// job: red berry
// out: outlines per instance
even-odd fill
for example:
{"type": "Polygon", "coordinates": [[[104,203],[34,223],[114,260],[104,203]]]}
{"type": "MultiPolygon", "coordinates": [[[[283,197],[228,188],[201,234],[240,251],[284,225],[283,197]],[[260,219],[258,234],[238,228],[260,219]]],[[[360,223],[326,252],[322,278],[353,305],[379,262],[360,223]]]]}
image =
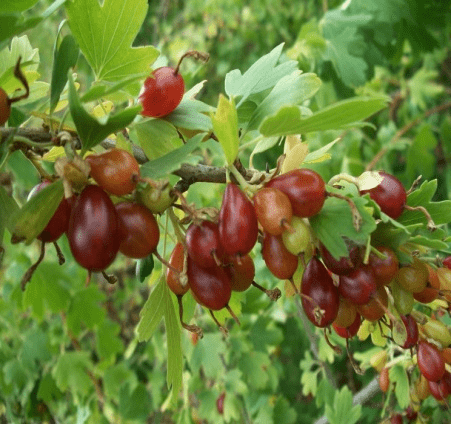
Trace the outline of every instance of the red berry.
{"type": "Polygon", "coordinates": [[[339,327],[337,324],[333,323],[333,327],[335,331],[340,337],[345,338],[351,338],[356,335],[360,327],[361,322],[361,318],[359,314],[356,314],[356,317],[353,323],[348,327],[339,327]]]}
{"type": "Polygon", "coordinates": [[[408,349],[414,346],[418,343],[419,333],[417,322],[415,320],[411,314],[405,316],[401,314],[401,318],[407,331],[407,338],[402,348],[407,349],[408,349]]]}
{"type": "Polygon", "coordinates": [[[381,246],[376,249],[387,257],[384,259],[382,259],[377,256],[373,253],[370,254],[369,259],[369,265],[372,269],[374,275],[378,286],[383,285],[388,285],[391,281],[396,275],[399,269],[399,262],[397,257],[393,250],[385,246],[381,246]]]}
{"type": "Polygon", "coordinates": [[[321,242],[319,248],[322,260],[328,269],[333,273],[339,275],[344,275],[348,274],[356,268],[361,262],[360,251],[358,246],[354,245],[349,249],[349,256],[335,259],[321,242]]]}
{"type": "Polygon", "coordinates": [[[253,260],[249,255],[244,255],[238,262],[236,258],[231,257],[230,263],[225,269],[231,278],[231,286],[233,291],[241,292],[247,290],[251,285],[254,279],[255,275],[255,268],[253,260]]]}
{"type": "Polygon", "coordinates": [[[120,245],[119,251],[126,256],[132,258],[142,258],[146,257],[156,249],[159,241],[159,229],[158,224],[152,213],[144,206],[137,203],[122,202],[115,205],[116,210],[118,214],[122,228],[123,234],[123,238],[120,245]]]}
{"type": "Polygon", "coordinates": [[[276,236],[269,234],[265,234],[262,245],[262,256],[265,261],[267,267],[273,275],[280,279],[288,279],[292,278],[298,266],[298,257],[289,252],[283,242],[282,236],[276,236]]]}
{"type": "Polygon", "coordinates": [[[190,258],[203,268],[214,267],[218,266],[217,260],[219,262],[223,255],[223,249],[219,239],[219,230],[218,225],[210,221],[203,221],[199,224],[195,223],[191,224],[186,233],[186,244],[190,258]]]}
{"type": "Polygon", "coordinates": [[[382,392],[385,393],[388,391],[390,384],[389,374],[389,370],[387,367],[383,367],[379,375],[378,380],[379,386],[382,392]]]}
{"type": "Polygon", "coordinates": [[[402,213],[407,200],[407,196],[406,191],[401,182],[394,176],[381,171],[379,173],[383,178],[381,183],[377,186],[368,190],[363,190],[360,192],[362,195],[368,193],[372,199],[376,202],[384,213],[393,219],[397,219],[402,213]]]}
{"type": "Polygon", "coordinates": [[[173,111],[180,103],[183,97],[185,88],[183,77],[180,74],[176,74],[174,69],[170,67],[160,67],[152,72],[151,76],[146,79],[144,83],[144,91],[140,96],[140,100],[143,106],[142,115],[152,117],[162,117],[167,115],[173,111]]]}
{"type": "Polygon", "coordinates": [[[231,295],[231,285],[229,277],[222,267],[208,268],[200,268],[193,260],[188,257],[188,271],[187,273],[189,285],[196,300],[202,305],[212,310],[219,310],[225,307],[229,302],[231,295]]]}
{"type": "MultiPolygon", "coordinates": [[[[55,212],[46,226],[42,232],[38,235],[38,239],[44,242],[51,242],[55,241],[65,232],[66,232],[69,226],[69,220],[71,211],[71,207],[69,202],[67,199],[63,198],[55,212]]],[[[30,199],[40,191],[44,188],[51,184],[47,179],[34,187],[29,193],[28,200],[30,199]]]]}
{"type": "Polygon", "coordinates": [[[91,185],[87,185],[78,197],[72,210],[67,235],[71,251],[74,257],[79,264],[90,271],[101,271],[108,267],[114,260],[118,252],[121,241],[122,232],[119,219],[115,207],[108,195],[99,186],[91,185]]]}
{"type": "Polygon", "coordinates": [[[403,418],[401,414],[395,414],[391,416],[390,421],[391,424],[402,424],[403,422],[403,418]]]}
{"type": "Polygon", "coordinates": [[[266,187],[261,189],[254,195],[253,202],[258,220],[265,232],[274,235],[281,235],[285,229],[286,225],[290,223],[292,216],[292,207],[289,198],[281,191],[275,188],[266,187]]]}
{"type": "Polygon", "coordinates": [[[122,196],[131,193],[135,188],[137,184],[140,171],[138,162],[130,153],[125,150],[114,148],[98,154],[89,155],[84,159],[91,165],[90,176],[106,191],[117,196],[122,196]]]}
{"type": "Polygon", "coordinates": [[[258,234],[258,223],[256,214],[252,203],[240,189],[235,184],[229,183],[226,187],[223,197],[222,203],[219,215],[219,230],[220,242],[223,247],[226,254],[232,256],[243,256],[249,253],[255,245],[258,234]]]}
{"type": "Polygon", "coordinates": [[[364,305],[368,303],[375,294],[377,290],[377,287],[373,273],[370,267],[366,265],[362,265],[347,275],[341,275],[339,278],[339,284],[338,289],[341,295],[357,305],[364,305]]]}
{"type": "Polygon", "coordinates": [[[357,308],[358,311],[362,317],[369,321],[376,321],[380,319],[385,313],[385,309],[380,305],[382,304],[386,309],[388,305],[388,297],[387,292],[384,286],[382,286],[377,288],[376,294],[373,296],[369,302],[363,305],[358,305],[357,308]]]}
{"type": "Polygon", "coordinates": [[[273,179],[267,183],[266,187],[277,188],[288,196],[291,203],[294,215],[301,217],[310,217],[318,213],[321,209],[324,203],[326,195],[325,184],[321,176],[312,170],[306,169],[296,169],[287,173],[281,175],[273,179]]]}
{"type": "Polygon", "coordinates": [[[6,92],[1,87],[0,89],[0,126],[4,125],[8,120],[11,113],[11,106],[6,92]]]}
{"type": "Polygon", "coordinates": [[[451,256],[447,256],[444,260],[443,258],[443,266],[448,267],[446,268],[451,269],[451,256]]]}
{"type": "Polygon", "coordinates": [[[316,257],[312,257],[305,269],[302,279],[301,288],[302,306],[309,320],[317,327],[325,327],[333,323],[337,316],[339,305],[339,296],[338,291],[334,284],[332,279],[327,270],[320,260],[316,257]]]}
{"type": "MultiPolygon", "coordinates": [[[[168,286],[173,293],[178,296],[183,296],[189,289],[189,284],[182,286],[178,276],[169,266],[166,270],[166,282],[168,286]]],[[[172,252],[171,256],[169,260],[169,264],[174,268],[181,272],[183,271],[184,259],[184,249],[182,243],[178,242],[175,246],[172,252]]]]}
{"type": "Polygon", "coordinates": [[[443,358],[440,352],[436,347],[429,343],[421,340],[418,344],[417,358],[418,366],[420,371],[427,380],[436,382],[440,380],[443,376],[445,372],[445,363],[443,358]]]}
{"type": "Polygon", "coordinates": [[[222,415],[224,412],[224,406],[225,392],[222,392],[218,398],[217,397],[216,404],[218,413],[222,415]]]}

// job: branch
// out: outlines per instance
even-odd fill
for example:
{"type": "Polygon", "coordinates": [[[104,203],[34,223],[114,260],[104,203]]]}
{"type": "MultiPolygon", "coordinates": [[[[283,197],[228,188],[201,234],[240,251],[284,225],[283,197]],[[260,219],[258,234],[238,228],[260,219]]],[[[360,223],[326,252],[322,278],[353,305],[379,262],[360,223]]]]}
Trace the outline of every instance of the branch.
{"type": "MultiPolygon", "coordinates": [[[[182,164],[180,168],[171,173],[181,178],[174,188],[181,192],[187,191],[189,186],[197,182],[226,183],[226,169],[223,167],[216,167],[199,164],[195,166],[188,164],[182,164]]],[[[13,135],[25,137],[36,143],[47,144],[53,140],[53,135],[44,129],[30,128],[0,128],[0,145],[4,142],[17,130],[17,132],[13,135]]],[[[261,175],[260,182],[267,175],[259,171],[246,169],[239,163],[237,163],[237,168],[246,181],[249,181],[257,175],[261,175]]],[[[132,144],[133,155],[141,165],[149,161],[141,147],[132,144]]],[[[100,144],[106,149],[115,147],[115,141],[111,139],[106,139],[100,144]]],[[[232,181],[237,182],[235,178],[231,175],[232,181]]],[[[78,140],[75,132],[71,134],[78,140]]]]}

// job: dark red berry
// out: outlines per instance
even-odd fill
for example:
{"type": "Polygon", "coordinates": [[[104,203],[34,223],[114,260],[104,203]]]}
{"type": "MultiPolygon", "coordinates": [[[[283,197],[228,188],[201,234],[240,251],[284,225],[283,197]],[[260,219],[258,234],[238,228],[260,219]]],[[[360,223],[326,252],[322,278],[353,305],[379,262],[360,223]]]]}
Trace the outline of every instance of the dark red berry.
{"type": "Polygon", "coordinates": [[[267,183],[266,187],[277,188],[288,196],[291,203],[294,215],[301,217],[310,217],[318,213],[322,208],[326,197],[325,184],[321,176],[312,170],[306,169],[297,169],[281,175],[273,179],[267,183]]]}
{"type": "Polygon", "coordinates": [[[122,227],[123,237],[119,249],[121,253],[128,257],[137,259],[146,257],[154,251],[158,244],[160,234],[158,224],[152,213],[144,206],[138,203],[122,202],[115,205],[120,221],[122,227]]]}
{"type": "Polygon", "coordinates": [[[358,246],[354,245],[350,247],[349,252],[349,256],[338,258],[340,259],[335,259],[321,242],[319,248],[322,260],[328,269],[333,273],[339,275],[344,275],[348,274],[356,268],[361,262],[360,251],[358,246]]]}
{"type": "Polygon", "coordinates": [[[186,244],[190,258],[196,262],[201,267],[205,268],[218,266],[223,255],[223,249],[219,239],[219,230],[218,225],[210,221],[203,221],[199,224],[195,223],[191,224],[186,233],[186,244]]]}
{"type": "Polygon", "coordinates": [[[346,275],[341,275],[339,278],[339,284],[338,289],[341,295],[357,305],[362,305],[367,304],[376,293],[377,287],[373,273],[370,267],[366,265],[361,265],[350,273],[346,275]]]}
{"type": "Polygon", "coordinates": [[[302,306],[309,320],[317,327],[325,327],[333,323],[337,316],[339,305],[339,296],[338,291],[334,284],[332,279],[327,270],[320,260],[316,257],[312,257],[306,267],[302,278],[301,289],[302,306]]]}
{"type": "Polygon", "coordinates": [[[72,210],[67,234],[71,251],[74,257],[79,264],[90,271],[101,271],[108,267],[114,260],[118,252],[121,241],[122,230],[121,230],[118,216],[114,205],[108,195],[99,186],[91,185],[87,185],[78,197],[72,210]]]}
{"type": "Polygon", "coordinates": [[[392,415],[390,419],[390,423],[393,424],[403,424],[403,418],[401,414],[397,413],[397,414],[392,415]]]}
{"type": "Polygon", "coordinates": [[[357,312],[354,322],[348,327],[339,327],[337,324],[333,323],[333,327],[335,331],[340,337],[345,338],[351,338],[356,335],[360,327],[361,321],[361,317],[357,312]]]}
{"type": "MultiPolygon", "coordinates": [[[[63,198],[55,212],[46,226],[42,232],[38,235],[38,239],[44,242],[52,242],[57,240],[62,234],[66,232],[69,226],[69,222],[71,210],[70,202],[67,199],[63,198]]],[[[40,191],[44,188],[51,184],[47,179],[34,187],[29,193],[28,200],[30,199],[40,191]]]]}
{"type": "Polygon", "coordinates": [[[401,318],[407,331],[407,338],[403,346],[402,346],[404,349],[408,349],[415,346],[418,342],[419,334],[417,322],[415,320],[411,314],[405,316],[401,314],[401,318]]]}
{"type": "Polygon", "coordinates": [[[152,117],[162,117],[167,115],[174,111],[180,103],[183,97],[185,88],[183,77],[171,67],[160,67],[152,72],[151,76],[146,79],[144,83],[144,90],[139,97],[143,107],[142,115],[152,117]]]}
{"type": "Polygon", "coordinates": [[[219,230],[220,242],[226,254],[232,256],[244,256],[251,251],[256,242],[258,234],[258,223],[256,214],[252,203],[240,189],[235,184],[229,183],[225,190],[219,215],[219,230]]]}
{"type": "Polygon", "coordinates": [[[451,256],[447,256],[444,260],[443,258],[443,266],[449,268],[447,269],[451,269],[451,256]]]}
{"type": "Polygon", "coordinates": [[[397,257],[393,250],[385,246],[381,246],[376,249],[387,257],[384,259],[379,258],[375,253],[371,253],[369,257],[369,266],[371,267],[378,286],[383,285],[388,285],[396,275],[399,269],[399,262],[397,257]]]}
{"type": "Polygon", "coordinates": [[[4,125],[8,120],[11,113],[11,105],[8,97],[7,94],[4,89],[0,88],[0,126],[4,125]]]}
{"type": "Polygon", "coordinates": [[[233,257],[230,259],[229,263],[225,268],[226,272],[230,275],[231,281],[231,286],[233,291],[241,292],[247,290],[251,285],[254,279],[255,275],[255,268],[253,260],[249,255],[245,255],[238,260],[233,257]]]}
{"type": "Polygon", "coordinates": [[[283,242],[282,236],[276,236],[265,233],[262,245],[262,256],[265,261],[267,267],[273,275],[280,279],[288,279],[292,278],[298,266],[298,257],[289,252],[283,242]]]}
{"type": "Polygon", "coordinates": [[[216,404],[218,413],[222,415],[224,412],[224,406],[225,392],[222,392],[218,398],[217,397],[216,404]]]}
{"type": "Polygon", "coordinates": [[[225,307],[229,302],[231,295],[231,287],[230,278],[224,270],[223,267],[216,266],[215,268],[200,268],[192,259],[188,258],[188,271],[187,273],[189,285],[197,301],[202,305],[212,310],[219,310],[225,307]]]}
{"type": "Polygon", "coordinates": [[[362,195],[368,193],[372,199],[376,202],[384,213],[393,219],[397,219],[402,213],[407,200],[407,196],[406,191],[401,182],[394,176],[381,171],[379,173],[383,178],[381,183],[372,189],[360,191],[362,195]]]}
{"type": "Polygon", "coordinates": [[[417,360],[418,366],[420,371],[427,380],[436,382],[440,380],[443,376],[445,372],[445,363],[443,358],[440,352],[436,347],[429,343],[425,341],[421,341],[418,343],[417,360]]]}

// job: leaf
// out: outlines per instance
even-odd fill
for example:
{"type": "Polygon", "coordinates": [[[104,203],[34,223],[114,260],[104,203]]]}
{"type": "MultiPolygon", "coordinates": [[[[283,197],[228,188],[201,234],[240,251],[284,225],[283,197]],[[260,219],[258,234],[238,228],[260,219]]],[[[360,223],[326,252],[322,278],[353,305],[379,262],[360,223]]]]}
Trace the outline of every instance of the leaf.
{"type": "Polygon", "coordinates": [[[13,198],[8,195],[4,187],[0,185],[0,203],[2,206],[0,209],[0,221],[1,225],[5,225],[11,234],[14,230],[14,221],[10,218],[17,214],[20,209],[16,202],[13,198]]]}
{"type": "Polygon", "coordinates": [[[222,374],[222,363],[220,357],[226,349],[226,346],[220,333],[211,333],[213,334],[206,333],[201,342],[197,343],[193,351],[190,361],[190,367],[195,374],[200,372],[201,367],[207,378],[215,379],[222,374]]]}
{"type": "Polygon", "coordinates": [[[139,144],[150,161],[157,159],[174,150],[181,147],[183,144],[178,136],[176,128],[170,123],[160,119],[147,119],[133,125],[130,135],[132,140],[139,143],[139,144]]]}
{"type": "Polygon", "coordinates": [[[101,7],[98,0],[77,0],[66,2],[66,10],[71,31],[87,60],[93,69],[97,80],[116,81],[123,79],[131,75],[150,71],[149,67],[158,56],[158,52],[153,46],[139,47],[131,47],[135,37],[145,18],[148,7],[146,0],[105,0],[101,7]]]}
{"type": "Polygon", "coordinates": [[[252,94],[258,93],[273,87],[283,77],[290,74],[296,70],[297,66],[297,61],[288,61],[276,66],[282,51],[284,44],[280,44],[269,53],[258,59],[242,76],[241,71],[236,69],[228,73],[225,78],[225,92],[230,97],[241,97],[237,108],[252,94]]]}
{"type": "Polygon", "coordinates": [[[335,395],[333,405],[326,404],[325,414],[330,423],[331,424],[356,424],[359,420],[362,414],[362,405],[357,405],[353,406],[353,401],[352,394],[348,387],[344,386],[341,390],[335,392],[335,395]]]}
{"type": "Polygon", "coordinates": [[[437,141],[429,124],[425,124],[420,128],[407,152],[406,176],[409,180],[413,181],[418,175],[422,175],[427,180],[435,175],[437,158],[436,160],[435,150],[437,146],[437,141]]]}
{"type": "MultiPolygon", "coordinates": [[[[266,117],[276,113],[279,109],[288,105],[298,105],[310,98],[317,92],[321,84],[321,80],[313,73],[302,74],[301,71],[294,71],[294,72],[280,79],[266,98],[258,106],[252,116],[246,129],[248,131],[258,129],[266,117]]],[[[269,136],[265,134],[260,130],[263,135],[269,136]]],[[[296,132],[295,134],[300,134],[300,132],[296,132]]]]}
{"type": "Polygon", "coordinates": [[[286,173],[299,168],[304,161],[308,154],[308,147],[306,143],[299,142],[299,143],[289,150],[286,154],[285,160],[283,161],[281,173],[286,173]]]}
{"type": "Polygon", "coordinates": [[[0,49],[5,41],[26,31],[34,27],[40,23],[44,19],[41,17],[31,17],[25,20],[21,15],[17,14],[13,14],[3,15],[0,14],[0,49]]]}
{"type": "Polygon", "coordinates": [[[112,116],[108,116],[102,123],[87,112],[82,105],[75,88],[74,82],[71,74],[69,74],[69,102],[71,115],[83,146],[82,155],[88,150],[95,146],[105,139],[109,135],[124,128],[132,122],[141,109],[141,106],[130,107],[112,116]]]}
{"type": "Polygon", "coordinates": [[[32,371],[36,366],[40,366],[40,362],[44,363],[45,361],[49,361],[52,357],[49,350],[49,340],[47,335],[39,328],[28,331],[25,335],[25,337],[19,356],[21,362],[32,371]]]}
{"type": "Polygon", "coordinates": [[[98,354],[101,359],[106,359],[115,358],[116,354],[121,354],[124,350],[124,345],[122,339],[118,335],[120,332],[120,325],[110,320],[104,320],[98,327],[96,331],[96,349],[98,354]]]}
{"type": "Polygon", "coordinates": [[[315,151],[308,153],[304,161],[305,164],[314,163],[318,163],[322,162],[331,158],[331,154],[327,152],[341,139],[338,138],[333,141],[329,143],[321,148],[315,151]]]}
{"type": "Polygon", "coordinates": [[[389,373],[390,382],[392,382],[396,385],[394,391],[400,408],[405,409],[410,404],[410,400],[409,381],[407,373],[403,366],[398,364],[390,368],[389,373]]]}
{"type": "Polygon", "coordinates": [[[126,420],[138,420],[142,422],[145,421],[151,411],[152,403],[147,389],[145,385],[140,382],[135,389],[131,393],[129,384],[123,384],[119,393],[119,414],[126,420]]]}
{"type": "Polygon", "coordinates": [[[135,373],[129,367],[126,361],[122,360],[122,361],[106,369],[103,378],[104,388],[106,396],[118,402],[119,398],[119,392],[123,386],[123,382],[126,381],[131,387],[135,387],[137,383],[137,377],[135,373]]]}
{"type": "Polygon", "coordinates": [[[181,344],[181,332],[177,314],[176,313],[171,297],[168,286],[164,283],[165,311],[164,316],[165,320],[167,339],[168,360],[167,379],[168,387],[172,388],[172,403],[176,405],[178,398],[182,384],[183,358],[181,344]]]}
{"type": "Polygon", "coordinates": [[[140,312],[140,320],[137,327],[138,340],[141,342],[149,340],[158,325],[163,317],[165,310],[165,280],[160,279],[159,283],[154,287],[149,297],[140,312]]]}
{"type": "Polygon", "coordinates": [[[13,236],[19,241],[23,241],[28,245],[39,235],[49,222],[59,205],[63,197],[64,193],[62,180],[58,180],[41,190],[34,196],[11,218],[14,225],[13,236]]]}
{"type": "Polygon", "coordinates": [[[344,256],[348,256],[348,250],[343,239],[345,237],[361,244],[365,243],[369,236],[376,228],[376,224],[372,216],[365,206],[367,202],[365,198],[353,197],[352,200],[357,208],[362,220],[361,228],[358,232],[354,227],[352,214],[349,206],[347,202],[341,199],[333,198],[327,198],[321,211],[316,215],[308,219],[316,235],[330,253],[337,259],[344,256]]]}
{"type": "Polygon", "coordinates": [[[67,82],[67,77],[69,69],[74,67],[78,59],[79,51],[74,38],[70,35],[66,35],[63,39],[58,49],[56,45],[55,46],[51,85],[50,104],[50,112],[54,111],[58,103],[61,94],[67,82]]]}
{"type": "Polygon", "coordinates": [[[92,369],[92,363],[90,359],[90,353],[85,351],[78,351],[76,352],[66,352],[59,355],[55,366],[52,371],[52,376],[54,377],[59,389],[64,392],[68,391],[72,393],[77,393],[85,396],[92,390],[92,382],[86,372],[92,369]]]}
{"type": "Polygon", "coordinates": [[[177,108],[171,113],[163,118],[166,121],[170,122],[176,127],[191,130],[195,130],[208,132],[212,131],[212,123],[209,115],[207,114],[214,112],[214,108],[200,101],[196,100],[188,99],[184,97],[184,98],[177,108]]]}
{"type": "Polygon", "coordinates": [[[22,12],[34,6],[38,1],[39,0],[2,0],[1,10],[0,8],[1,13],[5,13],[22,12]]]}
{"type": "Polygon", "coordinates": [[[238,365],[239,368],[246,377],[247,383],[251,390],[254,389],[263,389],[268,386],[269,381],[269,377],[267,369],[271,363],[268,354],[263,352],[255,351],[251,351],[244,355],[240,359],[238,365]]]}
{"type": "Polygon", "coordinates": [[[151,253],[150,255],[144,258],[140,259],[137,260],[136,265],[136,275],[138,279],[141,283],[151,274],[154,268],[154,261],[153,256],[151,253]]]}
{"type": "MultiPolygon", "coordinates": [[[[409,194],[407,200],[407,204],[412,207],[423,206],[430,214],[436,225],[446,224],[451,222],[451,200],[447,200],[433,203],[432,198],[437,189],[437,180],[432,180],[430,181],[426,181],[416,190],[409,194]]],[[[405,210],[397,220],[401,224],[407,227],[413,225],[420,223],[424,225],[427,221],[424,215],[421,211],[413,211],[405,210]]]]}
{"type": "Polygon", "coordinates": [[[439,75],[439,72],[435,70],[431,70],[424,68],[419,69],[407,83],[407,85],[410,90],[412,104],[419,107],[420,109],[425,110],[429,101],[433,98],[440,96],[444,90],[444,86],[435,83],[435,81],[439,75]]]}
{"type": "Polygon", "coordinates": [[[237,157],[239,144],[238,129],[238,118],[233,98],[229,101],[221,93],[215,115],[211,116],[214,132],[220,143],[225,154],[228,165],[231,166],[237,157]]]}
{"type": "Polygon", "coordinates": [[[166,176],[172,172],[178,170],[182,164],[192,163],[193,165],[199,163],[203,158],[199,156],[190,155],[195,149],[199,147],[205,135],[206,134],[202,133],[193,137],[185,144],[181,147],[157,159],[148,162],[141,166],[140,171],[142,176],[156,179],[166,176]]]}
{"type": "Polygon", "coordinates": [[[369,117],[380,110],[386,107],[388,99],[385,97],[356,97],[341,101],[322,109],[308,117],[303,117],[300,109],[296,106],[290,106],[284,105],[271,116],[267,116],[262,122],[259,130],[261,134],[267,137],[294,134],[303,134],[316,131],[336,130],[348,128],[354,126],[359,122],[369,117]]]}

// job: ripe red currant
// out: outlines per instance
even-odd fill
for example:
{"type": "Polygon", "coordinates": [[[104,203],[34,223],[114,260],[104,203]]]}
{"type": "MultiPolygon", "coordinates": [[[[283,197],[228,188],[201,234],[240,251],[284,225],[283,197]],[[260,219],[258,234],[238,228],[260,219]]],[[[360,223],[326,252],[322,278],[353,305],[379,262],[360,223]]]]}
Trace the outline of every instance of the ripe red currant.
{"type": "Polygon", "coordinates": [[[119,250],[122,232],[119,219],[115,207],[108,195],[99,186],[91,185],[87,185],[78,197],[73,208],[71,213],[67,235],[71,251],[76,261],[85,268],[91,271],[101,271],[108,267],[114,260],[119,250]]]}
{"type": "Polygon", "coordinates": [[[378,286],[383,285],[388,285],[391,281],[396,275],[398,271],[399,267],[399,262],[397,257],[393,250],[385,246],[381,246],[376,249],[387,257],[384,259],[379,258],[375,253],[371,253],[369,259],[369,265],[372,269],[374,275],[378,286]]]}
{"type": "Polygon", "coordinates": [[[122,196],[131,193],[137,185],[140,171],[138,162],[130,153],[122,149],[114,148],[98,154],[88,155],[85,159],[91,166],[90,176],[106,191],[117,196],[122,196]]]}
{"type": "Polygon", "coordinates": [[[428,380],[436,382],[440,380],[443,376],[445,372],[445,363],[443,358],[440,352],[436,347],[429,343],[425,341],[421,341],[418,343],[417,360],[418,366],[422,375],[428,380]]]}
{"type": "Polygon", "coordinates": [[[341,295],[357,305],[363,305],[368,303],[375,294],[377,290],[375,279],[372,271],[370,267],[366,265],[361,265],[349,274],[340,276],[338,289],[341,295]]]}
{"type": "Polygon", "coordinates": [[[218,226],[216,223],[209,221],[203,221],[199,224],[195,223],[191,224],[186,233],[186,243],[189,257],[203,268],[214,267],[220,265],[223,254],[223,249],[219,239],[219,231],[218,226]]]}
{"type": "Polygon", "coordinates": [[[1,87],[0,90],[0,126],[4,125],[8,120],[11,113],[11,107],[9,99],[6,92],[1,87]]]}
{"type": "Polygon", "coordinates": [[[289,198],[281,191],[275,188],[266,187],[260,190],[253,196],[253,202],[258,220],[265,232],[274,235],[281,235],[290,222],[292,217],[292,207],[289,198]]]}
{"type": "MultiPolygon", "coordinates": [[[[51,242],[55,241],[65,232],[66,232],[69,226],[69,222],[71,207],[67,199],[63,198],[59,205],[54,214],[42,232],[38,235],[38,239],[44,242],[51,242]]],[[[28,200],[31,198],[44,188],[51,184],[47,179],[39,184],[34,187],[29,193],[28,200]]]]}
{"type": "Polygon", "coordinates": [[[397,219],[402,213],[407,200],[407,196],[406,191],[401,182],[394,176],[381,171],[379,173],[383,178],[381,183],[377,186],[368,190],[363,190],[359,193],[364,194],[369,193],[370,197],[376,202],[384,213],[393,219],[397,219]]]}
{"type": "Polygon", "coordinates": [[[123,254],[128,257],[137,259],[146,257],[156,249],[159,241],[159,228],[155,218],[151,212],[144,206],[137,203],[122,202],[115,205],[119,218],[123,237],[120,246],[119,251],[123,254]]]}
{"type": "Polygon", "coordinates": [[[174,69],[170,67],[160,67],[152,72],[151,76],[146,79],[144,83],[144,91],[140,96],[140,100],[143,106],[142,115],[152,117],[162,117],[167,115],[174,111],[181,101],[183,97],[185,88],[183,77],[174,69]]]}
{"type": "Polygon", "coordinates": [[[285,246],[282,237],[265,233],[262,245],[262,256],[265,261],[267,267],[273,275],[280,279],[288,279],[292,278],[298,266],[298,257],[289,252],[285,246]]]}

